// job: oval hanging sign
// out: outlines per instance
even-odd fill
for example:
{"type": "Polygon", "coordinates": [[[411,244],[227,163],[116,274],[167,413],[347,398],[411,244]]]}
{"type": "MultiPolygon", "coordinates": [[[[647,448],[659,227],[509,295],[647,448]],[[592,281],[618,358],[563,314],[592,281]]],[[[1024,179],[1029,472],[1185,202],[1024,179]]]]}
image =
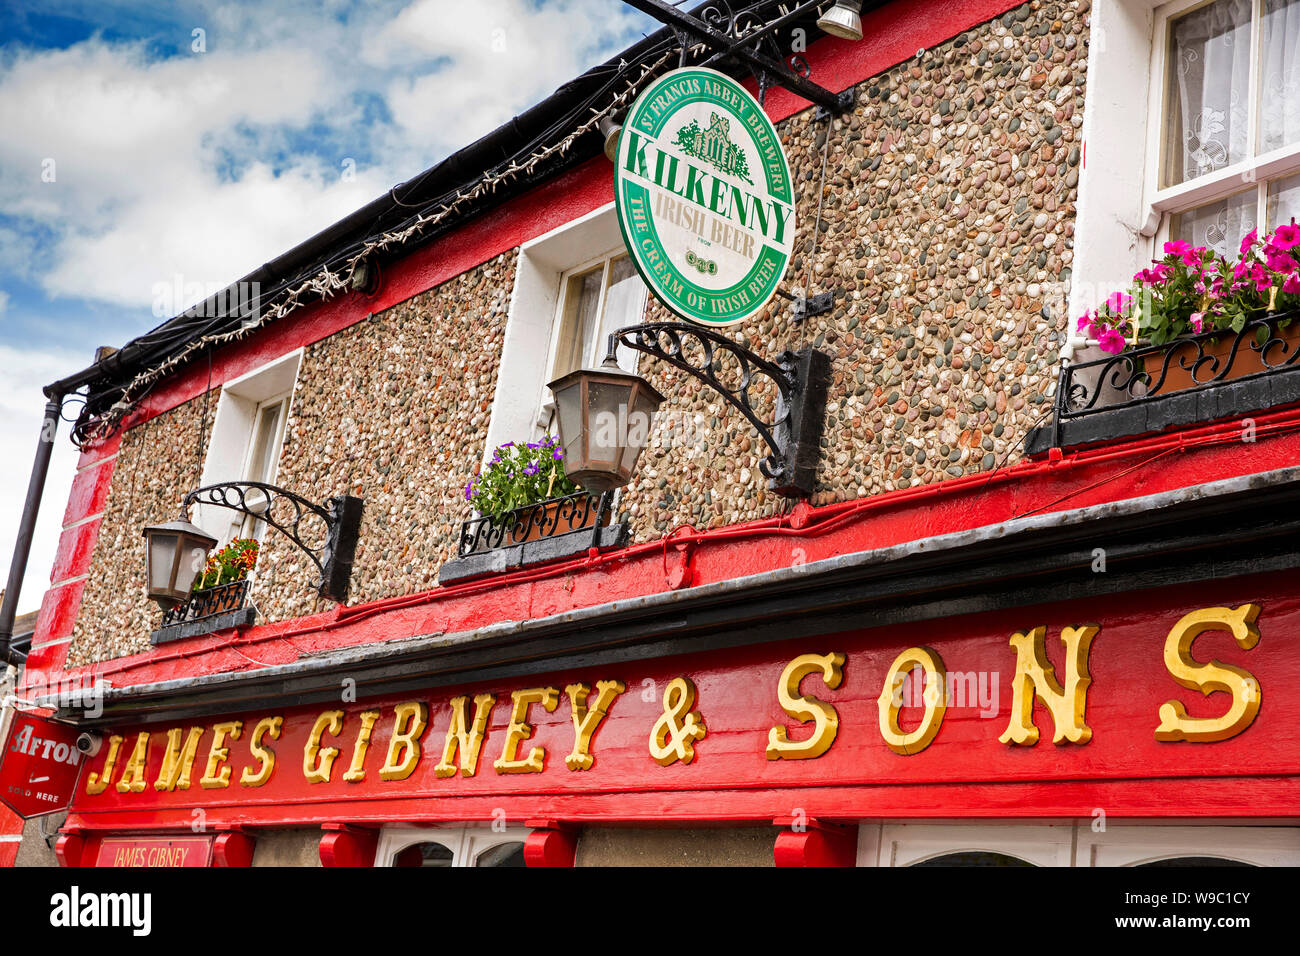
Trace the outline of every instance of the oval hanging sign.
{"type": "Polygon", "coordinates": [[[732,78],[711,69],[692,67],[667,73],[644,90],[632,106],[620,136],[615,176],[616,208],[625,243],[638,270],[655,296],[677,315],[705,326],[725,326],[742,322],[760,311],[775,293],[792,255],[795,222],[791,174],[777,132],[756,100],[732,78]]]}

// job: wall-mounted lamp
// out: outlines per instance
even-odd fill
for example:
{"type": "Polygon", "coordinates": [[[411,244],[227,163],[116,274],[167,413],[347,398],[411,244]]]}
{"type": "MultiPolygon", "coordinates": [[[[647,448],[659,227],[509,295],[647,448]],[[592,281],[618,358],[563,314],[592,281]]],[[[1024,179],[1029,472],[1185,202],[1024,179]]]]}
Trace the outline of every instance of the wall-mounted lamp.
{"type": "Polygon", "coordinates": [[[861,4],[860,0],[836,0],[833,6],[817,20],[817,26],[829,35],[853,41],[860,41],[863,36],[860,16],[861,4]]]}
{"type": "Polygon", "coordinates": [[[615,352],[619,344],[640,351],[685,371],[709,386],[750,421],[769,448],[769,454],[758,463],[771,491],[786,497],[803,498],[813,494],[830,376],[830,357],[812,348],[782,353],[775,362],[768,361],[711,329],[680,322],[656,322],[619,329],[610,335],[605,363],[598,369],[579,369],[549,384],[556,402],[560,441],[565,450],[566,472],[580,487],[595,493],[627,485],[650,434],[653,417],[663,397],[641,377],[618,368],[615,352]],[[767,420],[756,411],[749,391],[762,377],[773,383],[777,392],[775,413],[767,420]],[[736,374],[732,385],[720,379],[724,355],[736,374]]]}
{"type": "Polygon", "coordinates": [[[364,501],[349,494],[330,498],[321,506],[279,487],[261,482],[228,482],[202,487],[186,494],[178,520],[144,528],[146,543],[146,574],[148,597],[168,612],[189,598],[194,581],[202,571],[209,551],[217,544],[216,539],[188,521],[188,512],[193,503],[225,508],[250,516],[283,533],[313,562],[320,574],[318,592],[324,597],[341,602],[346,600],[364,501]],[[324,541],[314,546],[305,540],[303,522],[315,519],[325,524],[324,541]],[[256,492],[256,504],[248,504],[248,492],[256,492]]]}

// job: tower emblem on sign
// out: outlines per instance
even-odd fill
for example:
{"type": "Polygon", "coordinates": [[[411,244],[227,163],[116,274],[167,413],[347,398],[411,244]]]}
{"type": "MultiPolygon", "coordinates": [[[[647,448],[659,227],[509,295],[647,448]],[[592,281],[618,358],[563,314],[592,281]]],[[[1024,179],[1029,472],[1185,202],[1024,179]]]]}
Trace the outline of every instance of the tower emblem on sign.
{"type": "Polygon", "coordinates": [[[742,149],[731,141],[729,135],[730,121],[714,112],[710,117],[710,124],[707,131],[702,131],[697,120],[692,119],[690,123],[677,130],[675,143],[689,156],[705,161],[729,175],[733,175],[747,183],[753,184],[746,155],[742,149]]]}

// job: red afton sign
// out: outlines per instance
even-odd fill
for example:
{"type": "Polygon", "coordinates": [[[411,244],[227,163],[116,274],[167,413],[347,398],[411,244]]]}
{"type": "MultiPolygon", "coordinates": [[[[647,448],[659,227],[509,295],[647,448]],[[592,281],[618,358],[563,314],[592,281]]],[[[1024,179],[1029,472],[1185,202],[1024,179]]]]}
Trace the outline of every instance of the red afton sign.
{"type": "Polygon", "coordinates": [[[3,753],[0,757],[0,799],[16,813],[25,819],[57,812],[68,808],[74,794],[82,762],[82,755],[76,747],[78,732],[75,728],[53,722],[31,714],[18,713],[14,715],[3,753]]]}

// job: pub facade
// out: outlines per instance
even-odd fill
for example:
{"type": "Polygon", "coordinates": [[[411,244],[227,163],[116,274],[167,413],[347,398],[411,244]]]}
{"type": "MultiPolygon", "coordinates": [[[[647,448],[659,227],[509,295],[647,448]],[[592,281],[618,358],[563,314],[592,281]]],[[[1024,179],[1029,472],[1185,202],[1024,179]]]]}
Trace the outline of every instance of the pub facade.
{"type": "Polygon", "coordinates": [[[1290,318],[1300,305],[1300,145],[1300,3],[1266,0],[922,3],[813,4],[792,19],[773,2],[712,28],[731,38],[732,56],[682,25],[653,34],[511,122],[140,340],[100,355],[81,377],[46,394],[86,399],[72,433],[82,450],[55,563],[17,696],[85,737],[75,792],[52,848],[29,819],[17,860],[75,866],[1114,865],[1300,863],[1300,751],[1290,730],[1300,624],[1300,390],[1290,318]],[[820,105],[734,51],[747,34],[776,22],[756,48],[833,97],[820,105]]]}

